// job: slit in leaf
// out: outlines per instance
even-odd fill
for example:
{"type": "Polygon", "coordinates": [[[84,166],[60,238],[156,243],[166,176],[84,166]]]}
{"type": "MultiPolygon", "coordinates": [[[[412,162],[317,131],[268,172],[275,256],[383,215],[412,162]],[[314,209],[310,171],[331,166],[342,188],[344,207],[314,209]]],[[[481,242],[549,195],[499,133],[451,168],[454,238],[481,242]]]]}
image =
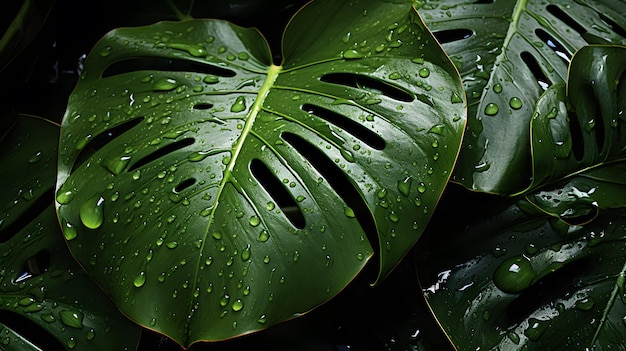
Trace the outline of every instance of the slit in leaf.
{"type": "Polygon", "coordinates": [[[194,105],[193,108],[197,110],[206,110],[212,108],[214,105],[210,103],[198,103],[194,105]]]}
{"type": "Polygon", "coordinates": [[[321,151],[301,137],[295,134],[285,132],[281,135],[283,139],[296,149],[322,176],[329,184],[346,205],[351,209],[364,232],[373,246],[377,246],[378,242],[376,224],[369,208],[356,187],[341,169],[321,151]]]}
{"type": "Polygon", "coordinates": [[[174,192],[178,194],[179,193],[192,186],[196,183],[196,179],[192,178],[190,178],[185,180],[180,183],[174,188],[174,192]]]}
{"type": "Polygon", "coordinates": [[[477,0],[472,4],[491,4],[495,2],[495,0],[477,0]]]}
{"type": "Polygon", "coordinates": [[[551,4],[546,7],[547,11],[573,29],[577,32],[582,35],[586,33],[587,31],[579,22],[571,17],[559,7],[551,4]]]}
{"type": "Polygon", "coordinates": [[[536,281],[529,287],[522,292],[510,303],[502,317],[506,319],[505,325],[515,325],[524,321],[529,315],[529,311],[535,311],[544,306],[549,304],[560,298],[566,298],[582,287],[577,287],[580,277],[588,275],[596,264],[589,256],[575,261],[566,263],[564,266],[553,272],[548,274],[536,281]]]}
{"type": "Polygon", "coordinates": [[[569,111],[570,117],[570,130],[572,134],[573,144],[573,150],[575,157],[578,161],[582,160],[584,153],[584,146],[580,139],[575,138],[583,138],[582,129],[584,127],[586,133],[594,133],[596,142],[597,152],[601,153],[603,149],[605,141],[605,129],[604,120],[597,103],[597,98],[593,88],[589,83],[579,88],[582,92],[581,96],[585,98],[585,111],[576,111],[569,111]],[[581,112],[585,112],[585,115],[580,115],[581,112]]]}
{"type": "Polygon", "coordinates": [[[257,159],[253,159],[250,165],[250,169],[253,175],[260,183],[269,194],[277,205],[294,227],[302,230],[305,226],[305,219],[301,209],[282,183],[263,162],[257,159]]]}
{"type": "Polygon", "coordinates": [[[15,220],[8,225],[0,227],[0,244],[8,241],[34,220],[44,211],[50,208],[54,200],[54,188],[49,188],[42,192],[40,196],[35,199],[30,201],[30,205],[28,209],[19,214],[15,220]]]}
{"type": "Polygon", "coordinates": [[[50,351],[62,351],[66,350],[62,343],[46,330],[38,324],[18,313],[7,310],[0,310],[0,324],[13,330],[19,335],[23,337],[38,348],[38,349],[50,351]]]}
{"type": "Polygon", "coordinates": [[[133,171],[151,162],[167,155],[183,148],[191,145],[195,142],[195,138],[186,138],[181,140],[171,143],[140,159],[133,164],[129,167],[128,172],[133,171]]]}
{"type": "Polygon", "coordinates": [[[560,42],[552,36],[545,31],[541,29],[536,29],[535,34],[555,52],[562,60],[567,66],[571,60],[571,56],[560,42]]]}
{"type": "Polygon", "coordinates": [[[601,20],[611,27],[611,28],[615,33],[623,38],[626,38],[626,30],[618,24],[603,14],[602,13],[598,13],[601,20]]]}
{"type": "Polygon", "coordinates": [[[47,271],[50,266],[50,255],[48,251],[42,250],[35,255],[28,259],[23,265],[21,270],[14,279],[14,283],[18,284],[31,278],[41,274],[47,271]]]}
{"type": "Polygon", "coordinates": [[[101,133],[94,137],[82,148],[73,165],[71,172],[72,173],[97,151],[137,125],[145,118],[139,117],[128,121],[124,122],[101,133]]]}
{"type": "Polygon", "coordinates": [[[104,78],[136,71],[160,71],[183,72],[192,72],[223,77],[234,77],[236,73],[231,70],[207,63],[203,63],[187,60],[162,58],[156,57],[141,57],[122,60],[114,63],[108,66],[101,76],[104,78]]]}
{"type": "Polygon", "coordinates": [[[433,34],[439,42],[439,43],[443,44],[455,41],[467,39],[471,37],[474,33],[472,30],[463,28],[458,29],[452,29],[444,30],[433,32],[433,34]]]}
{"type": "Polygon", "coordinates": [[[535,79],[544,91],[551,85],[551,83],[544,73],[536,59],[528,52],[525,51],[520,54],[521,58],[527,66],[533,75],[535,79]]]}
{"type": "Polygon", "coordinates": [[[330,73],[321,77],[321,81],[329,83],[342,85],[360,89],[384,95],[395,100],[405,102],[410,102],[414,100],[413,96],[411,94],[400,88],[379,80],[362,75],[350,73],[330,73]]]}
{"type": "Polygon", "coordinates": [[[359,123],[352,120],[340,114],[322,107],[311,104],[306,104],[302,106],[302,110],[321,118],[328,122],[333,124],[346,131],[367,145],[377,150],[381,150],[385,148],[385,140],[377,134],[359,123]]]}

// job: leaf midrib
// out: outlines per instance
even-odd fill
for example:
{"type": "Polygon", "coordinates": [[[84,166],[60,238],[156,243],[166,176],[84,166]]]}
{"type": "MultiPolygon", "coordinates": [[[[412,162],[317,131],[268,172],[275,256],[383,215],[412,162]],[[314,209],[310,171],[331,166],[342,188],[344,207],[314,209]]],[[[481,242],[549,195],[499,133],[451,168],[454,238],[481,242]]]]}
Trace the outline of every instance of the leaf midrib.
{"type": "MultiPolygon", "coordinates": [[[[233,181],[232,172],[237,162],[238,157],[246,140],[248,135],[252,133],[252,128],[259,113],[262,109],[264,103],[279,74],[282,70],[282,66],[270,65],[267,71],[267,75],[263,84],[260,88],[256,99],[251,107],[246,119],[244,126],[235,146],[232,149],[231,159],[226,168],[216,196],[213,208],[209,217],[200,249],[200,253],[204,252],[205,246],[209,233],[209,229],[214,220],[216,211],[218,207],[222,192],[227,184],[233,181]]],[[[193,278],[197,278],[200,268],[201,260],[197,260],[196,266],[193,278]]],[[[190,291],[195,291],[198,279],[194,279],[193,282],[194,288],[190,291]]],[[[186,343],[191,336],[188,329],[186,333],[186,343]]],[[[190,306],[194,303],[192,300],[190,306]]]]}

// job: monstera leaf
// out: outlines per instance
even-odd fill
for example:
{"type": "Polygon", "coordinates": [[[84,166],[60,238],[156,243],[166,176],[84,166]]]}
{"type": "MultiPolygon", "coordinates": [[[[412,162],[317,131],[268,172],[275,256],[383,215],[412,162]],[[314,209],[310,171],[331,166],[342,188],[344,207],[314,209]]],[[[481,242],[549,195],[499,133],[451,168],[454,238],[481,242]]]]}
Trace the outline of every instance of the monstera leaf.
{"type": "Polygon", "coordinates": [[[261,33],[218,20],[162,22],[147,27],[116,29],[99,42],[87,59],[84,72],[70,100],[62,128],[56,201],[65,236],[72,252],[127,316],[148,328],[164,333],[185,346],[201,340],[220,340],[262,329],[310,310],[340,292],[376,253],[380,282],[418,240],[448,180],[459,149],[465,118],[464,94],[457,71],[422,22],[410,2],[359,2],[314,1],[299,11],[284,31],[281,64],[276,66],[261,33]]]}
{"type": "Polygon", "coordinates": [[[626,20],[623,1],[604,0],[595,1],[553,0],[547,1],[530,0],[520,1],[424,1],[419,10],[426,22],[460,70],[468,97],[468,128],[453,180],[471,189],[504,194],[516,193],[526,188],[531,180],[529,129],[535,106],[542,93],[551,86],[565,82],[571,57],[580,48],[588,44],[626,44],[626,20]]]}
{"type": "Polygon", "coordinates": [[[506,350],[589,349],[603,349],[622,348],[626,335],[623,319],[626,309],[624,238],[626,226],[624,209],[605,211],[592,222],[584,226],[562,227],[545,215],[524,213],[514,204],[499,213],[472,223],[465,232],[452,239],[448,237],[430,253],[432,259],[418,264],[427,300],[435,316],[457,350],[494,349],[506,350]]]}
{"type": "Polygon", "coordinates": [[[0,216],[0,313],[0,347],[4,350],[87,350],[134,349],[139,339],[140,329],[119,313],[103,293],[86,275],[72,258],[63,240],[53,206],[53,190],[55,178],[59,127],[48,122],[34,117],[20,116],[14,126],[0,143],[0,161],[4,166],[0,173],[7,191],[2,193],[0,216]]]}

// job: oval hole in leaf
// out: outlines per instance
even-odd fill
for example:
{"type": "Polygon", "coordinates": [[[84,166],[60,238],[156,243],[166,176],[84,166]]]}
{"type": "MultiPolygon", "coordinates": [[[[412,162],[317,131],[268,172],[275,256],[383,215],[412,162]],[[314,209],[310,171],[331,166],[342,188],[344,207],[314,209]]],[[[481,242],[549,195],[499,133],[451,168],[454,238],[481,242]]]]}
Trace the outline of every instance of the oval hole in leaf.
{"type": "Polygon", "coordinates": [[[577,32],[582,35],[586,33],[587,31],[583,26],[579,24],[579,22],[575,20],[562,10],[562,9],[555,5],[550,4],[546,7],[547,11],[562,21],[577,32]]]}
{"type": "Polygon", "coordinates": [[[253,175],[261,184],[294,227],[302,230],[306,225],[304,216],[299,206],[286,189],[282,183],[263,162],[257,159],[251,160],[250,169],[253,175]]]}
{"type": "Polygon", "coordinates": [[[618,35],[624,38],[626,38],[626,30],[615,22],[601,13],[598,13],[599,16],[601,20],[611,27],[612,30],[618,35]]]}
{"type": "Polygon", "coordinates": [[[324,82],[356,88],[384,95],[395,100],[405,102],[410,102],[414,100],[413,96],[411,94],[400,88],[389,84],[385,82],[365,76],[351,73],[330,73],[322,76],[320,80],[324,82]]]}
{"type": "Polygon", "coordinates": [[[62,343],[53,336],[46,330],[31,320],[21,315],[11,311],[4,310],[0,310],[0,325],[4,324],[4,325],[17,332],[17,333],[42,350],[51,351],[64,351],[66,350],[62,343]]]}
{"type": "Polygon", "coordinates": [[[377,150],[382,150],[385,146],[385,140],[377,134],[358,123],[336,112],[311,104],[306,104],[301,107],[301,109],[307,112],[323,119],[337,126],[351,134],[355,137],[369,146],[377,150]]]}
{"type": "MultiPolygon", "coordinates": [[[[374,247],[378,244],[377,230],[375,221],[366,203],[363,199],[355,186],[340,168],[321,151],[300,136],[286,132],[281,134],[281,137],[296,149],[322,176],[345,203],[349,207],[353,210],[355,216],[370,242],[374,247]]],[[[379,248],[375,247],[375,252],[379,248]]]]}
{"type": "Polygon", "coordinates": [[[210,74],[223,77],[234,77],[236,73],[234,71],[220,67],[215,65],[188,60],[160,58],[161,57],[145,57],[141,58],[134,58],[122,60],[109,65],[102,74],[103,78],[131,72],[142,71],[163,71],[186,72],[193,72],[205,74],[210,74]]]}
{"type": "Polygon", "coordinates": [[[179,140],[160,148],[156,151],[140,159],[129,167],[128,172],[133,171],[151,162],[169,154],[183,148],[191,145],[195,142],[195,138],[184,138],[186,139],[179,140]]]}
{"type": "Polygon", "coordinates": [[[101,133],[89,140],[77,156],[76,161],[73,166],[71,172],[72,173],[92,155],[97,151],[112,141],[137,125],[143,121],[144,117],[139,117],[128,121],[124,122],[101,133]]]}
{"type": "Polygon", "coordinates": [[[462,40],[470,38],[474,33],[472,30],[463,28],[458,29],[450,29],[433,32],[433,34],[438,41],[442,44],[448,43],[450,42],[462,40]]]}
{"type": "Polygon", "coordinates": [[[507,323],[511,325],[518,324],[528,317],[529,311],[536,311],[542,306],[550,303],[559,298],[564,298],[573,291],[576,291],[579,277],[584,276],[591,271],[594,263],[590,256],[576,261],[569,262],[559,269],[544,276],[535,282],[516,297],[509,305],[503,317],[507,319],[507,323]]]}
{"type": "Polygon", "coordinates": [[[206,110],[212,108],[214,105],[210,103],[198,103],[193,106],[194,109],[199,110],[206,110]]]}
{"type": "Polygon", "coordinates": [[[552,84],[545,75],[539,64],[535,58],[528,52],[525,51],[520,54],[520,57],[524,62],[527,66],[542,89],[545,90],[552,84]]]}
{"type": "Polygon", "coordinates": [[[567,66],[571,60],[571,56],[560,42],[552,36],[545,31],[541,29],[536,29],[535,34],[555,52],[567,66]]]}
{"type": "Polygon", "coordinates": [[[196,179],[192,178],[191,178],[183,181],[176,186],[173,191],[178,194],[179,193],[192,186],[196,183],[196,179]]]}
{"type": "Polygon", "coordinates": [[[41,274],[48,270],[50,266],[50,255],[48,251],[42,250],[32,257],[27,260],[24,264],[22,268],[20,274],[19,272],[13,281],[18,284],[33,277],[41,274]]]}
{"type": "Polygon", "coordinates": [[[54,188],[49,188],[42,192],[40,196],[33,201],[31,200],[29,208],[26,210],[21,212],[15,220],[8,225],[0,227],[0,244],[6,242],[16,235],[20,230],[24,228],[36,218],[52,204],[54,200],[54,188]]]}

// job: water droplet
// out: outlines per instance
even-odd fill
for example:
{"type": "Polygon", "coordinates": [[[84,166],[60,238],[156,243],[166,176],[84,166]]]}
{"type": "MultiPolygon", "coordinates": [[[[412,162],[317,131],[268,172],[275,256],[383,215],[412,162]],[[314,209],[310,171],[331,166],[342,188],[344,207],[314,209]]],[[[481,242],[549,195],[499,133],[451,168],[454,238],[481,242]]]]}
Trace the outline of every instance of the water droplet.
{"type": "Polygon", "coordinates": [[[237,97],[235,102],[231,107],[230,111],[234,113],[238,113],[243,111],[246,110],[246,102],[244,97],[242,96],[238,96],[240,97],[237,97]]]}
{"type": "Polygon", "coordinates": [[[538,341],[543,333],[549,326],[549,321],[540,320],[533,318],[529,318],[528,323],[528,328],[523,333],[532,341],[538,341]]]}
{"type": "Polygon", "coordinates": [[[265,242],[269,239],[269,235],[268,231],[264,229],[264,230],[261,231],[259,235],[259,241],[264,242],[265,242]]]}
{"type": "Polygon", "coordinates": [[[178,242],[176,241],[169,241],[171,242],[167,242],[166,245],[169,249],[173,249],[177,247],[178,246],[178,242]]]}
{"type": "Polygon", "coordinates": [[[389,79],[396,80],[401,78],[402,76],[401,74],[397,72],[394,72],[389,75],[389,79]]]}
{"type": "Polygon", "coordinates": [[[77,345],[77,343],[74,337],[70,337],[66,343],[67,347],[70,349],[72,349],[76,347],[77,345]]]}
{"type": "Polygon", "coordinates": [[[530,286],[536,277],[537,275],[532,266],[529,259],[523,256],[516,256],[508,259],[501,263],[499,267],[495,271],[493,277],[494,284],[501,290],[508,293],[517,293],[521,292],[530,286]]]}
{"type": "Polygon", "coordinates": [[[590,119],[584,126],[585,131],[589,133],[590,132],[595,128],[595,119],[590,119]]]}
{"type": "Polygon", "coordinates": [[[143,286],[145,284],[146,280],[146,275],[143,271],[138,274],[133,281],[133,285],[138,288],[143,286]]]}
{"type": "Polygon", "coordinates": [[[344,59],[359,59],[364,57],[365,56],[361,53],[353,49],[343,52],[343,55],[342,55],[344,59]]]}
{"type": "Polygon", "coordinates": [[[440,135],[443,135],[443,133],[445,126],[442,124],[437,124],[433,126],[428,130],[428,133],[432,133],[440,135]]]}
{"type": "Polygon", "coordinates": [[[458,94],[455,92],[454,91],[451,95],[451,103],[455,104],[456,103],[462,103],[463,101],[462,97],[458,94]]]}
{"type": "Polygon", "coordinates": [[[56,318],[50,313],[44,313],[46,314],[41,314],[40,318],[44,321],[48,323],[52,323],[56,321],[56,318]]]}
{"type": "Polygon", "coordinates": [[[576,301],[575,306],[576,309],[587,311],[591,309],[595,304],[594,298],[588,297],[583,298],[583,299],[576,301]]]}
{"type": "Polygon", "coordinates": [[[558,112],[556,107],[552,107],[550,111],[546,116],[546,118],[551,119],[556,118],[558,112]]]}
{"type": "Polygon", "coordinates": [[[484,111],[485,114],[489,116],[492,116],[497,114],[499,110],[498,106],[494,103],[488,103],[485,108],[484,111]]]}
{"type": "Polygon", "coordinates": [[[254,227],[258,226],[260,224],[260,220],[259,217],[255,216],[251,216],[249,220],[249,224],[254,227]]]}
{"type": "Polygon", "coordinates": [[[40,150],[29,157],[28,162],[31,163],[35,163],[41,160],[43,154],[40,150]]]}
{"type": "Polygon", "coordinates": [[[518,345],[520,341],[520,338],[518,334],[512,331],[507,333],[507,337],[515,344],[518,345]]]}
{"type": "Polygon", "coordinates": [[[65,220],[63,220],[63,226],[62,228],[65,239],[68,241],[75,239],[77,236],[77,231],[75,227],[69,222],[65,220]]]}
{"type": "Polygon", "coordinates": [[[99,228],[102,224],[104,219],[104,206],[105,198],[99,195],[95,195],[83,203],[80,208],[79,215],[82,222],[87,228],[91,229],[95,229],[99,228]]]}
{"type": "Polygon", "coordinates": [[[221,307],[224,307],[228,305],[229,299],[230,298],[229,295],[225,294],[220,299],[219,303],[221,307]]]}
{"type": "Polygon", "coordinates": [[[345,206],[344,209],[344,214],[348,217],[353,218],[355,217],[355,213],[354,213],[353,209],[347,206],[345,206]]]}
{"type": "Polygon", "coordinates": [[[211,232],[213,233],[211,234],[214,239],[219,240],[223,237],[222,236],[221,232],[217,231],[213,231],[215,232],[211,232]]]}
{"type": "Polygon", "coordinates": [[[237,312],[242,310],[243,306],[243,301],[240,299],[236,299],[238,300],[234,301],[231,307],[233,311],[237,312]]]}
{"type": "Polygon", "coordinates": [[[56,195],[56,200],[59,204],[64,205],[70,203],[73,199],[75,195],[75,191],[63,189],[63,185],[59,190],[56,195]]]}
{"type": "Polygon", "coordinates": [[[208,75],[203,78],[203,82],[207,84],[215,84],[219,82],[219,77],[214,75],[208,75]]]}
{"type": "Polygon", "coordinates": [[[174,79],[164,77],[160,79],[155,83],[154,90],[161,91],[169,91],[174,89],[178,87],[178,82],[174,79]]]}
{"type": "Polygon", "coordinates": [[[514,109],[520,109],[522,106],[522,101],[520,98],[516,97],[512,97],[509,101],[509,106],[514,109]]]}
{"type": "Polygon", "coordinates": [[[74,310],[64,310],[59,313],[59,315],[63,324],[69,327],[79,329],[83,328],[83,323],[84,315],[82,312],[74,310]]]}
{"type": "Polygon", "coordinates": [[[405,196],[409,195],[413,177],[407,176],[405,179],[398,181],[397,187],[401,194],[405,196]]]}
{"type": "Polygon", "coordinates": [[[240,52],[237,57],[238,57],[238,59],[245,61],[249,59],[249,54],[246,52],[240,52]]]}
{"type": "Polygon", "coordinates": [[[169,43],[168,47],[185,51],[195,57],[202,57],[207,55],[207,54],[206,50],[202,47],[198,45],[193,45],[181,43],[169,43]]]}
{"type": "Polygon", "coordinates": [[[298,251],[296,251],[298,250],[294,251],[293,258],[293,262],[297,262],[299,259],[300,255],[298,251]]]}
{"type": "Polygon", "coordinates": [[[425,78],[427,78],[430,74],[430,72],[428,68],[423,67],[423,68],[420,69],[418,73],[420,77],[425,78]]]}
{"type": "Polygon", "coordinates": [[[242,252],[241,257],[243,261],[246,261],[250,259],[251,253],[251,245],[249,244],[248,243],[246,247],[242,252]]]}
{"type": "Polygon", "coordinates": [[[497,83],[493,86],[493,91],[499,94],[500,93],[501,93],[503,89],[501,84],[497,83]]]}
{"type": "Polygon", "coordinates": [[[100,56],[105,57],[109,56],[111,54],[112,50],[113,49],[109,46],[107,46],[100,52],[100,56]]]}
{"type": "Polygon", "coordinates": [[[419,193],[424,193],[426,190],[426,184],[422,182],[421,181],[418,185],[417,189],[419,193]]]}

